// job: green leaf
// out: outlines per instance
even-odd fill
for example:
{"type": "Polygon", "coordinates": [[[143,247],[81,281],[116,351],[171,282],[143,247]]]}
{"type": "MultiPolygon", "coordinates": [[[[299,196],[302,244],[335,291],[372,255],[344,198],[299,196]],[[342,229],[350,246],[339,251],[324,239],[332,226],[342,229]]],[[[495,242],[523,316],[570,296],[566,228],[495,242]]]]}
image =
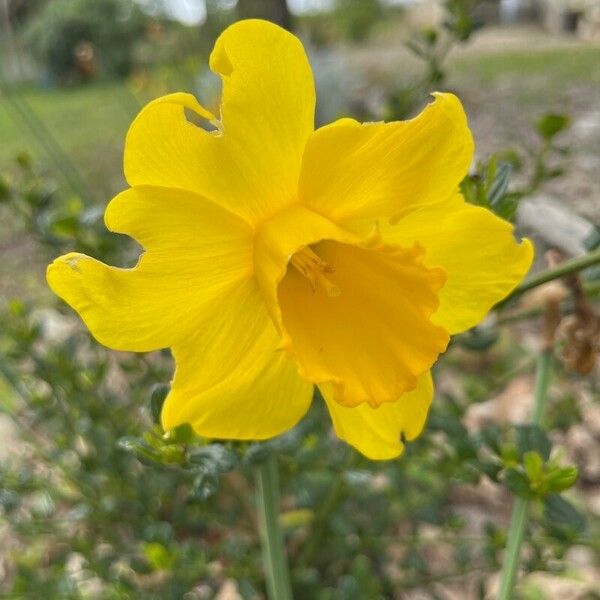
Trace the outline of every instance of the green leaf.
{"type": "Polygon", "coordinates": [[[497,168],[495,177],[488,190],[488,201],[491,207],[494,208],[500,203],[506,193],[512,172],[512,166],[508,163],[502,163],[497,168]]]}
{"type": "Polygon", "coordinates": [[[7,180],[2,176],[0,176],[0,202],[7,201],[10,197],[11,193],[11,189],[7,180]]]}
{"type": "Polygon", "coordinates": [[[157,542],[152,542],[144,544],[143,551],[146,558],[154,570],[168,570],[172,567],[175,556],[164,546],[157,542]]]}
{"type": "Polygon", "coordinates": [[[514,218],[516,213],[519,202],[522,198],[522,194],[518,192],[507,193],[497,202],[493,208],[494,213],[500,217],[510,222],[514,222],[514,218]]]}
{"type": "Polygon", "coordinates": [[[259,442],[250,444],[246,449],[243,456],[243,463],[247,466],[253,466],[266,460],[272,451],[272,447],[268,441],[266,442],[259,442]]]}
{"type": "Polygon", "coordinates": [[[533,482],[540,479],[543,474],[544,468],[544,461],[538,452],[534,451],[529,451],[524,453],[523,458],[523,462],[525,470],[530,482],[533,482]]]}
{"type": "Polygon", "coordinates": [[[314,519],[315,514],[313,510],[307,509],[297,509],[295,510],[290,510],[285,512],[280,515],[280,524],[287,529],[293,529],[303,527],[311,523],[314,519]]]}
{"type": "Polygon", "coordinates": [[[570,120],[568,116],[561,114],[555,114],[549,113],[538,119],[535,125],[537,130],[541,137],[548,141],[554,137],[569,126],[570,120]]]}
{"type": "Polygon", "coordinates": [[[551,444],[545,432],[540,427],[533,425],[522,425],[516,427],[517,443],[519,454],[522,458],[525,453],[531,451],[535,451],[540,454],[544,461],[547,461],[550,455],[551,448],[551,444]]]}
{"type": "Polygon", "coordinates": [[[476,204],[477,196],[477,187],[475,181],[468,175],[461,181],[460,188],[462,193],[464,197],[467,202],[472,204],[476,204]]]}
{"type": "Polygon", "coordinates": [[[487,350],[493,346],[497,341],[499,337],[498,331],[489,327],[475,327],[459,336],[457,340],[461,345],[470,350],[480,352],[487,350]]]}
{"type": "Polygon", "coordinates": [[[427,45],[433,46],[437,43],[439,36],[438,31],[434,28],[426,28],[421,31],[421,36],[427,45]]]}
{"type": "Polygon", "coordinates": [[[498,477],[502,468],[498,463],[490,461],[480,461],[474,464],[477,469],[488,477],[494,482],[498,482],[498,477]]]}
{"type": "Polygon", "coordinates": [[[59,236],[66,237],[74,237],[78,229],[78,221],[76,217],[72,216],[68,216],[58,219],[52,224],[51,231],[55,234],[59,236]]]}
{"type": "Polygon", "coordinates": [[[165,437],[165,442],[169,444],[180,444],[185,445],[193,443],[197,439],[193,429],[189,423],[184,423],[169,431],[165,437]]]}
{"type": "Polygon", "coordinates": [[[486,166],[484,171],[485,177],[485,189],[490,190],[496,178],[497,172],[497,159],[496,155],[492,155],[489,160],[486,166]]]}
{"type": "Polygon", "coordinates": [[[586,526],[586,522],[584,518],[578,510],[573,505],[558,494],[550,494],[544,500],[544,508],[545,516],[549,523],[555,526],[565,526],[573,532],[578,533],[582,532],[586,526]]]}
{"type": "Polygon", "coordinates": [[[584,243],[585,248],[589,251],[592,251],[600,246],[600,226],[596,225],[587,237],[585,238],[584,243]]]}
{"type": "Polygon", "coordinates": [[[190,463],[198,466],[199,470],[207,473],[218,474],[229,472],[237,466],[237,457],[233,451],[221,444],[210,444],[199,448],[195,448],[189,452],[188,458],[190,463]]]}
{"type": "Polygon", "coordinates": [[[145,464],[151,464],[154,462],[161,462],[161,455],[159,451],[153,448],[145,441],[139,438],[131,436],[133,437],[125,437],[118,440],[118,446],[124,450],[135,455],[138,460],[145,464]]]}
{"type": "Polygon", "coordinates": [[[165,399],[170,390],[170,386],[166,384],[158,384],[154,386],[151,394],[150,405],[151,414],[154,422],[160,425],[162,407],[165,399]]]}
{"type": "Polygon", "coordinates": [[[549,492],[560,492],[570,488],[574,485],[578,478],[579,474],[577,467],[573,466],[569,466],[567,467],[556,467],[547,474],[545,478],[545,483],[549,492]]]}
{"type": "Polygon", "coordinates": [[[219,478],[214,474],[202,471],[195,477],[190,494],[190,499],[195,500],[206,501],[216,493],[219,485],[219,478]]]}
{"type": "Polygon", "coordinates": [[[7,489],[0,489],[0,506],[6,513],[10,513],[20,506],[21,502],[21,498],[19,496],[15,491],[7,489]]]}
{"type": "Polygon", "coordinates": [[[504,474],[504,483],[511,492],[520,497],[528,499],[532,497],[533,495],[531,491],[528,477],[521,471],[514,468],[508,468],[504,474]]]}
{"type": "Polygon", "coordinates": [[[501,452],[500,441],[500,437],[501,435],[499,427],[496,425],[491,424],[486,426],[480,431],[479,436],[481,443],[491,450],[495,455],[500,456],[501,452]]]}

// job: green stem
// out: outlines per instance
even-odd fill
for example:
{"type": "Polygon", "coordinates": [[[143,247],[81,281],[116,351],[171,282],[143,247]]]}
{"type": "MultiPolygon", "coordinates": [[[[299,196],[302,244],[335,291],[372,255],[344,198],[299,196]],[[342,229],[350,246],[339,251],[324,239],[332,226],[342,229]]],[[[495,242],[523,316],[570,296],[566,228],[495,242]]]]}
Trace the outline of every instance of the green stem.
{"type": "MultiPolygon", "coordinates": [[[[511,600],[513,593],[520,556],[520,552],[524,536],[527,519],[528,500],[517,496],[513,508],[501,576],[498,600],[511,600]]],[[[532,423],[537,426],[541,426],[545,407],[550,378],[552,370],[552,349],[544,349],[539,356],[536,372],[536,379],[532,417],[532,423]]]]}
{"type": "Polygon", "coordinates": [[[552,349],[544,349],[541,353],[538,359],[538,363],[536,371],[536,377],[534,403],[532,414],[532,423],[539,427],[541,426],[546,403],[547,395],[552,369],[552,349]]]}
{"type": "Polygon", "coordinates": [[[286,555],[281,532],[279,526],[279,492],[277,458],[272,453],[266,461],[258,465],[255,472],[256,482],[256,498],[264,568],[267,584],[269,600],[292,600],[291,587],[286,555]]]}
{"type": "Polygon", "coordinates": [[[587,254],[564,261],[554,267],[545,270],[524,280],[506,299],[514,298],[529,290],[556,279],[582,270],[595,265],[600,264],[600,248],[587,254]]]}

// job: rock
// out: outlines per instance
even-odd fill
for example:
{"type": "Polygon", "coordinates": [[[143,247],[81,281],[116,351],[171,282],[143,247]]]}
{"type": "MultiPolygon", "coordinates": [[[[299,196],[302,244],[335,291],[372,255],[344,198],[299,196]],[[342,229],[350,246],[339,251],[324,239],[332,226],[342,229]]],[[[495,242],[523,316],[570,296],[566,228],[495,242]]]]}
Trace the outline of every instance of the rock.
{"type": "Polygon", "coordinates": [[[584,600],[590,597],[591,594],[598,591],[598,587],[594,583],[593,578],[590,579],[589,575],[576,578],[569,578],[565,574],[555,575],[544,572],[536,572],[528,575],[524,580],[520,587],[528,589],[535,593],[534,591],[539,590],[547,598],[553,598],[563,600],[584,600]]]}
{"type": "MultiPolygon", "coordinates": [[[[558,248],[570,256],[579,256],[586,253],[584,241],[594,231],[594,225],[589,221],[571,210],[558,200],[544,195],[526,199],[520,203],[517,215],[517,223],[522,230],[531,232],[533,236],[540,239],[549,247],[558,248]]],[[[538,257],[543,253],[538,252],[538,257]]]]}
{"type": "Polygon", "coordinates": [[[471,405],[466,412],[464,422],[469,431],[478,430],[489,424],[518,423],[526,422],[530,413],[533,396],[534,383],[531,374],[514,378],[500,394],[489,400],[481,403],[471,405]]]}
{"type": "Polygon", "coordinates": [[[585,424],[577,424],[570,428],[566,436],[566,446],[570,455],[579,467],[581,480],[595,483],[600,481],[600,455],[598,452],[597,441],[592,433],[585,424]]]}
{"type": "Polygon", "coordinates": [[[243,600],[243,598],[238,591],[237,584],[234,580],[229,579],[224,582],[216,596],[215,595],[215,600],[243,600]]]}

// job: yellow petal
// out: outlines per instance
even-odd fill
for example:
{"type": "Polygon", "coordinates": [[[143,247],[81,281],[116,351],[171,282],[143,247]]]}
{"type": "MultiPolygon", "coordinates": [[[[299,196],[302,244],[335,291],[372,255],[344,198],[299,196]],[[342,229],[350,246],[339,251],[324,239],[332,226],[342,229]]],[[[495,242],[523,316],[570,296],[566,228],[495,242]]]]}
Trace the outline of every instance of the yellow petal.
{"type": "Polygon", "coordinates": [[[315,95],[312,75],[304,49],[297,38],[272,23],[256,20],[237,22],[224,31],[217,41],[210,59],[211,69],[222,77],[223,83],[220,123],[189,94],[173,94],[150,103],[134,121],[127,136],[125,152],[125,175],[131,185],[147,184],[188,189],[218,203],[254,223],[295,200],[301,161],[306,141],[313,131],[315,95]],[[188,121],[185,109],[218,126],[217,130],[209,132],[188,121]]]}
{"type": "Polygon", "coordinates": [[[452,333],[459,333],[479,323],[493,306],[509,294],[529,271],[533,257],[533,247],[529,240],[523,240],[520,244],[515,240],[513,226],[486,209],[466,203],[459,194],[447,200],[411,213],[402,218],[396,225],[381,224],[381,234],[387,242],[405,245],[418,242],[425,250],[425,264],[430,267],[437,266],[445,270],[448,277],[446,284],[439,293],[440,305],[432,320],[452,333]]]}
{"type": "Polygon", "coordinates": [[[345,406],[367,402],[374,406],[394,400],[402,393],[415,387],[418,375],[429,369],[448,343],[448,334],[442,328],[432,325],[429,318],[438,306],[437,292],[446,278],[441,269],[428,269],[422,265],[422,251],[418,248],[384,247],[375,231],[362,238],[339,227],[324,217],[300,205],[294,205],[262,224],[255,243],[255,274],[270,314],[282,337],[281,347],[297,362],[301,376],[314,383],[332,382],[336,400],[345,406]]]}
{"type": "Polygon", "coordinates": [[[451,94],[436,94],[435,101],[414,119],[401,122],[360,124],[350,119],[343,119],[316,131],[309,140],[303,161],[299,189],[300,200],[309,207],[338,223],[361,218],[395,218],[421,205],[445,198],[455,190],[467,171],[473,156],[473,142],[460,101],[451,94]]]}
{"type": "Polygon", "coordinates": [[[373,408],[366,404],[355,407],[345,407],[333,400],[331,392],[327,387],[321,388],[331,416],[336,434],[367,457],[374,460],[383,460],[395,458],[401,454],[404,448],[401,438],[412,441],[420,434],[424,426],[433,395],[433,386],[430,373],[425,373],[420,378],[415,390],[402,394],[398,400],[373,408]]]}
{"type": "Polygon", "coordinates": [[[266,310],[264,302],[255,282],[251,280],[232,291],[213,314],[211,320],[173,348],[176,368],[172,389],[165,402],[162,415],[162,424],[167,430],[186,422],[191,423],[197,433],[210,438],[247,439],[262,439],[274,436],[292,427],[307,411],[312,397],[313,385],[299,378],[295,365],[278,347],[279,337],[266,310]]]}
{"type": "Polygon", "coordinates": [[[148,249],[133,269],[115,268],[81,254],[71,253],[57,259],[48,267],[47,278],[51,289],[78,312],[94,336],[100,343],[117,350],[148,351],[166,347],[184,338],[201,324],[212,306],[243,280],[248,279],[252,272],[252,238],[248,226],[235,216],[189,192],[148,187],[129,189],[115,198],[106,210],[106,225],[115,231],[132,235],[148,249]]]}

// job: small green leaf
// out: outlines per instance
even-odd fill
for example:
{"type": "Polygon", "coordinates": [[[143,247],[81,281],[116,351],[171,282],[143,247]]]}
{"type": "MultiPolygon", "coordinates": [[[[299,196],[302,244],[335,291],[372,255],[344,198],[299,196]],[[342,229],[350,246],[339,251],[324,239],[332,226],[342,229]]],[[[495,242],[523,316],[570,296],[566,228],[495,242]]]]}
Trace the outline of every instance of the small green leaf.
{"type": "Polygon", "coordinates": [[[520,497],[528,499],[532,497],[532,494],[528,477],[521,471],[514,468],[508,468],[504,474],[504,482],[508,489],[516,495],[520,497]]]}
{"type": "Polygon", "coordinates": [[[243,461],[244,465],[249,466],[255,465],[265,461],[271,453],[278,450],[278,446],[281,442],[281,438],[286,436],[279,436],[279,437],[264,441],[261,441],[249,444],[243,455],[243,461]]]}
{"type": "Polygon", "coordinates": [[[589,251],[592,251],[600,246],[600,226],[596,225],[587,237],[585,238],[584,243],[585,248],[589,251]]]}
{"type": "Polygon", "coordinates": [[[126,437],[120,439],[118,442],[118,446],[124,450],[135,455],[136,458],[145,464],[151,464],[154,462],[161,462],[161,455],[159,451],[153,448],[144,440],[136,437],[126,437]]]}
{"type": "Polygon", "coordinates": [[[421,35],[427,45],[431,46],[435,45],[438,40],[439,35],[437,30],[434,28],[426,28],[421,31],[421,35]]]}
{"type": "Polygon", "coordinates": [[[174,561],[174,555],[164,546],[157,542],[144,543],[143,551],[146,558],[154,570],[166,570],[170,569],[174,561]]]}
{"type": "Polygon", "coordinates": [[[534,451],[529,451],[524,453],[523,458],[523,462],[525,470],[530,482],[534,482],[540,479],[543,474],[544,466],[544,461],[538,452],[534,451]]]}
{"type": "Polygon", "coordinates": [[[170,390],[170,386],[165,384],[158,384],[154,386],[151,394],[150,405],[151,414],[154,422],[158,424],[160,423],[162,407],[165,399],[170,390]]]}
{"type": "Polygon", "coordinates": [[[535,451],[540,454],[544,461],[547,461],[550,455],[551,447],[551,443],[545,433],[540,427],[533,425],[522,425],[516,427],[517,443],[519,454],[522,458],[526,452],[535,451]]]}
{"type": "Polygon", "coordinates": [[[490,190],[496,178],[497,170],[497,157],[494,153],[490,158],[486,166],[484,171],[485,175],[485,189],[490,190]]]}
{"type": "Polygon", "coordinates": [[[508,163],[502,163],[497,168],[495,177],[488,190],[488,200],[491,207],[494,208],[498,205],[506,193],[512,172],[512,166],[508,163]]]}
{"type": "Polygon", "coordinates": [[[466,348],[473,351],[482,352],[489,349],[498,341],[499,335],[497,330],[489,327],[475,327],[464,333],[458,337],[458,342],[466,348]]]}
{"type": "Polygon", "coordinates": [[[567,467],[556,467],[547,474],[545,478],[545,483],[549,492],[561,492],[573,486],[577,480],[579,472],[576,466],[569,466],[567,467]]]}
{"type": "Polygon", "coordinates": [[[499,427],[496,425],[491,424],[484,427],[479,434],[480,439],[481,443],[491,450],[492,450],[495,455],[500,456],[501,452],[500,443],[500,437],[501,435],[499,427]]]}
{"type": "Polygon", "coordinates": [[[460,189],[464,197],[467,202],[472,204],[476,204],[477,196],[477,187],[474,181],[468,174],[462,181],[460,185],[460,189]]]}
{"type": "Polygon", "coordinates": [[[480,461],[475,464],[477,469],[488,477],[493,481],[496,482],[498,481],[498,477],[502,468],[500,464],[490,461],[480,461]]]}
{"type": "Polygon", "coordinates": [[[195,477],[190,494],[190,499],[195,500],[206,501],[216,493],[219,485],[219,478],[214,474],[202,471],[195,477]]]}
{"type": "Polygon", "coordinates": [[[0,489],[0,506],[6,513],[10,513],[20,506],[21,502],[21,498],[19,496],[15,491],[7,489],[0,489]]]}
{"type": "Polygon", "coordinates": [[[217,474],[229,472],[237,466],[237,458],[234,452],[222,444],[212,444],[192,449],[188,456],[190,463],[198,466],[200,471],[217,474]]]}
{"type": "Polygon", "coordinates": [[[7,201],[10,197],[11,193],[11,189],[7,180],[2,176],[0,176],[0,202],[7,201]]]}
{"type": "Polygon", "coordinates": [[[516,446],[510,443],[506,443],[501,446],[499,454],[501,458],[503,464],[505,468],[516,466],[520,463],[520,454],[516,446]]]}
{"type": "Polygon", "coordinates": [[[169,431],[164,437],[165,442],[169,444],[178,444],[187,445],[193,443],[196,438],[196,436],[190,424],[184,423],[169,431]]]}
{"type": "Polygon", "coordinates": [[[545,518],[553,525],[562,525],[573,531],[578,533],[584,531],[586,524],[585,519],[573,505],[558,494],[550,494],[544,500],[545,518]]]}
{"type": "Polygon", "coordinates": [[[314,519],[314,511],[307,509],[295,509],[297,510],[292,510],[282,513],[279,520],[282,526],[287,529],[293,529],[305,526],[311,523],[314,519]]]}
{"type": "Polygon", "coordinates": [[[568,127],[570,121],[568,116],[561,114],[555,114],[549,113],[538,119],[535,125],[538,132],[542,138],[549,141],[559,133],[568,127]]]}
{"type": "Polygon", "coordinates": [[[505,193],[503,197],[494,205],[493,210],[496,215],[510,222],[514,222],[514,218],[520,201],[523,195],[519,192],[512,193],[505,193]]]}
{"type": "Polygon", "coordinates": [[[75,216],[67,216],[56,220],[52,225],[51,231],[56,235],[64,237],[72,237],[76,234],[78,227],[78,222],[75,216]]]}

